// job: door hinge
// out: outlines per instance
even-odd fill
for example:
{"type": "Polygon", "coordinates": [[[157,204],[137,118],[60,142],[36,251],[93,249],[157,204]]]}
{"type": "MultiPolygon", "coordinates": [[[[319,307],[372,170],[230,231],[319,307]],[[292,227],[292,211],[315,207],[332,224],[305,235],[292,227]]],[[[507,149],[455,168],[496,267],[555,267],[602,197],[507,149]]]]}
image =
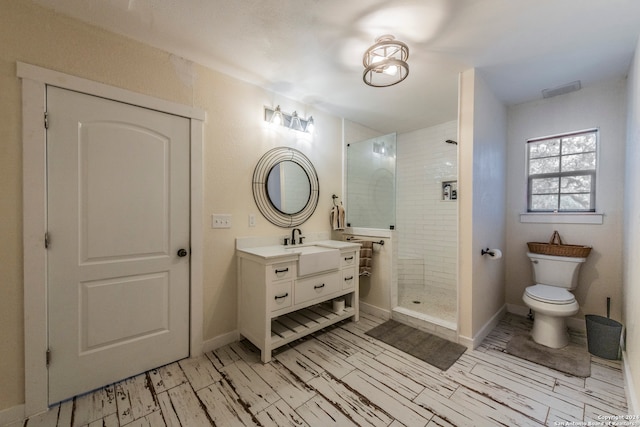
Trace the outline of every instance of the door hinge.
{"type": "Polygon", "coordinates": [[[49,127],[48,113],[46,111],[44,114],[44,125],[45,129],[48,129],[49,127]]]}
{"type": "Polygon", "coordinates": [[[51,349],[47,349],[46,354],[46,366],[48,367],[50,365],[51,359],[51,349]]]}
{"type": "Polygon", "coordinates": [[[48,232],[45,232],[44,241],[45,249],[48,249],[50,243],[49,236],[48,232]]]}

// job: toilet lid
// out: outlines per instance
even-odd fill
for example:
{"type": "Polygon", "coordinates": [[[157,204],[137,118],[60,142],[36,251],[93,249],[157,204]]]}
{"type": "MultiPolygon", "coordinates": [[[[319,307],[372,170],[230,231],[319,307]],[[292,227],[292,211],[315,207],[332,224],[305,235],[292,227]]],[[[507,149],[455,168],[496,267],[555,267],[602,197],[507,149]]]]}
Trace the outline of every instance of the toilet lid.
{"type": "Polygon", "coordinates": [[[543,302],[554,304],[569,304],[575,302],[575,297],[567,289],[563,288],[546,285],[537,284],[526,288],[526,294],[531,298],[543,302]]]}

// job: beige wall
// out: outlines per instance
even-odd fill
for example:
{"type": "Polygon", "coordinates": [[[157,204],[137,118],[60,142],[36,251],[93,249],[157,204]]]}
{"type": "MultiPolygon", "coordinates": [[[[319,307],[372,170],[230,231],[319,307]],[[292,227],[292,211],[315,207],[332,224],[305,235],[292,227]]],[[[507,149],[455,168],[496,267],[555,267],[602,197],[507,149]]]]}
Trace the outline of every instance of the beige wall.
{"type": "Polygon", "coordinates": [[[473,199],[466,195],[472,195],[474,190],[473,173],[473,160],[474,148],[473,141],[475,76],[476,72],[473,68],[460,74],[459,98],[458,177],[458,218],[459,222],[458,273],[458,331],[460,336],[469,341],[473,339],[473,318],[472,314],[473,292],[473,241],[472,237],[473,225],[473,199]]]}
{"type": "Polygon", "coordinates": [[[626,148],[624,224],[623,239],[623,290],[624,302],[622,308],[622,315],[623,323],[626,327],[626,347],[625,363],[630,374],[631,384],[627,384],[635,392],[628,403],[630,414],[638,414],[640,410],[640,344],[640,310],[638,310],[638,301],[640,301],[640,239],[640,167],[640,106],[640,39],[639,39],[634,60],[628,76],[627,97],[627,141],[626,148]]]}
{"type": "Polygon", "coordinates": [[[362,141],[379,136],[384,135],[380,132],[372,129],[362,125],[345,119],[344,122],[344,139],[345,151],[347,144],[354,143],[362,141]]]}
{"type": "Polygon", "coordinates": [[[24,62],[205,110],[207,114],[204,135],[204,261],[204,340],[208,340],[236,329],[236,277],[234,257],[234,239],[239,236],[283,235],[287,231],[271,225],[258,212],[251,193],[252,172],[260,156],[274,146],[291,146],[305,153],[315,165],[320,179],[320,203],[313,217],[301,227],[304,232],[329,231],[328,213],[332,202],[330,194],[342,192],[342,125],[340,119],[150,47],[59,15],[28,3],[2,0],[0,19],[0,114],[0,205],[0,293],[0,411],[24,403],[22,237],[21,102],[20,81],[16,76],[16,61],[24,62]],[[263,106],[280,104],[284,112],[297,110],[302,116],[314,115],[317,130],[311,138],[285,128],[274,130],[263,123],[263,106]],[[209,217],[213,213],[233,214],[233,228],[228,230],[211,230],[209,217]],[[256,228],[248,228],[249,213],[257,215],[256,228]]]}
{"type": "Polygon", "coordinates": [[[508,112],[509,116],[507,235],[507,249],[509,256],[507,266],[507,303],[524,307],[522,296],[525,288],[533,283],[530,261],[526,256],[526,241],[547,241],[554,230],[558,230],[566,243],[592,245],[593,249],[585,264],[581,268],[578,288],[574,292],[581,311],[574,317],[582,323],[573,322],[573,326],[584,324],[584,314],[606,315],[606,298],[611,296],[611,318],[621,321],[622,292],[622,223],[625,127],[626,110],[625,101],[625,80],[616,80],[585,88],[579,91],[565,95],[526,103],[510,107],[508,112]],[[578,224],[533,224],[520,222],[520,214],[526,211],[525,145],[528,138],[584,129],[598,127],[600,131],[596,195],[596,209],[604,214],[604,223],[600,225],[578,224]]]}
{"type": "Polygon", "coordinates": [[[497,100],[477,70],[472,69],[462,73],[460,86],[459,199],[459,334],[468,344],[477,343],[504,306],[504,270],[507,259],[494,260],[480,254],[483,247],[505,249],[504,215],[506,172],[506,111],[501,102],[497,100]]]}
{"type": "Polygon", "coordinates": [[[473,243],[472,254],[474,266],[473,285],[473,337],[477,336],[503,307],[505,287],[504,274],[505,266],[509,261],[508,256],[497,260],[481,254],[482,248],[496,248],[505,251],[505,234],[506,174],[506,132],[507,124],[505,107],[494,95],[480,74],[476,77],[474,111],[474,149],[473,164],[474,168],[473,215],[473,243]]]}

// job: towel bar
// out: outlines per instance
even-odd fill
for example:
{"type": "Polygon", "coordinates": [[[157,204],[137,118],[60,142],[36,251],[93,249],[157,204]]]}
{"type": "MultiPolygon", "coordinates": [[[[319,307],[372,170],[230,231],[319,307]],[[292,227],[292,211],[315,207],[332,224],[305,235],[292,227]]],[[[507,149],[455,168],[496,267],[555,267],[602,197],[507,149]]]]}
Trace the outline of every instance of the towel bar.
{"type": "MultiPolygon", "coordinates": [[[[366,241],[362,239],[352,238],[354,237],[349,237],[345,239],[348,241],[354,240],[359,241],[366,241]]],[[[379,240],[381,241],[372,241],[373,244],[384,245],[384,240],[379,240]]]]}

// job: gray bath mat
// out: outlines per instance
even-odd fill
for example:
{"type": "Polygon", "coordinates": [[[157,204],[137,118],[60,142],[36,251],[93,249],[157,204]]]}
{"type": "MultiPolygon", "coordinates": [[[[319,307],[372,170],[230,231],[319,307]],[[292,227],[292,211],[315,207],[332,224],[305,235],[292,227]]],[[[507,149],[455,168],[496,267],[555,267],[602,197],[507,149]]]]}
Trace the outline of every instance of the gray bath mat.
{"type": "Polygon", "coordinates": [[[538,344],[528,335],[515,335],[507,344],[506,350],[509,354],[577,377],[589,377],[591,372],[590,367],[590,355],[584,346],[572,343],[561,349],[554,349],[538,344]]]}
{"type": "Polygon", "coordinates": [[[446,371],[465,351],[466,347],[449,341],[426,332],[421,331],[393,320],[390,320],[366,332],[366,334],[430,364],[444,371],[446,371]]]}

